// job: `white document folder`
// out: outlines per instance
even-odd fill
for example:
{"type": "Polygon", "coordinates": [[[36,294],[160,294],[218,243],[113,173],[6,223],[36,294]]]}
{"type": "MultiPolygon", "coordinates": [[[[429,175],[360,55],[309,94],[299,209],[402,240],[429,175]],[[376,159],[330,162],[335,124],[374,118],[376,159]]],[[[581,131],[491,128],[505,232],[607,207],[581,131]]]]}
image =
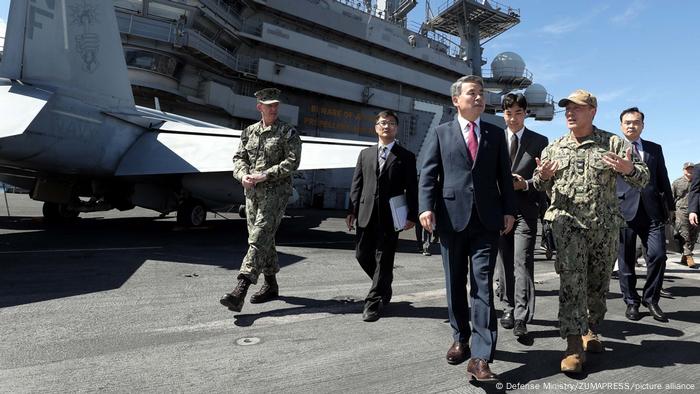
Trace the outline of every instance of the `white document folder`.
{"type": "Polygon", "coordinates": [[[403,230],[406,224],[408,211],[407,202],[405,194],[401,194],[403,195],[396,196],[389,199],[389,203],[392,215],[394,227],[395,231],[399,231],[403,230]]]}

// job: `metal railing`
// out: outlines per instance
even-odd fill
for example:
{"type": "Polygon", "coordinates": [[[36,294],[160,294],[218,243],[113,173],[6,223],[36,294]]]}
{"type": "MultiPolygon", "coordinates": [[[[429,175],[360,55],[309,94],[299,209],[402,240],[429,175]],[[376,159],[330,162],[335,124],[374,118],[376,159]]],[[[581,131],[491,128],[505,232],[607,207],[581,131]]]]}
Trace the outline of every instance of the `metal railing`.
{"type": "Polygon", "coordinates": [[[240,14],[232,8],[228,2],[221,0],[200,0],[201,3],[206,7],[214,10],[218,10],[223,12],[233,17],[236,21],[240,23],[242,22],[242,18],[240,14]]]}
{"type": "Polygon", "coordinates": [[[498,2],[493,0],[446,0],[442,5],[438,7],[438,15],[458,2],[467,1],[481,5],[512,16],[520,18],[520,10],[498,2]]]}
{"type": "Polygon", "coordinates": [[[144,16],[117,14],[120,32],[174,44],[176,43],[194,48],[220,63],[234,70],[250,74],[257,74],[257,63],[255,59],[235,54],[215,42],[204,33],[193,28],[178,27],[177,23],[155,20],[144,16]]]}

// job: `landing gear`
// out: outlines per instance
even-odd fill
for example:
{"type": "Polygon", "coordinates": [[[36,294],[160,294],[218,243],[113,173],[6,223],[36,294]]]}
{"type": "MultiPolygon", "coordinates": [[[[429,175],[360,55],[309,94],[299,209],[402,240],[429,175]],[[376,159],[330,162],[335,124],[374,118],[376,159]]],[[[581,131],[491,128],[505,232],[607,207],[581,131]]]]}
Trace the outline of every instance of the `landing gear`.
{"type": "Polygon", "coordinates": [[[188,199],[178,208],[177,215],[177,223],[186,227],[197,227],[203,225],[206,220],[207,212],[206,208],[201,201],[194,199],[188,199]]]}
{"type": "Polygon", "coordinates": [[[47,221],[56,222],[61,222],[73,220],[78,218],[80,212],[70,207],[69,204],[62,204],[50,202],[44,202],[42,209],[43,216],[47,221]]]}

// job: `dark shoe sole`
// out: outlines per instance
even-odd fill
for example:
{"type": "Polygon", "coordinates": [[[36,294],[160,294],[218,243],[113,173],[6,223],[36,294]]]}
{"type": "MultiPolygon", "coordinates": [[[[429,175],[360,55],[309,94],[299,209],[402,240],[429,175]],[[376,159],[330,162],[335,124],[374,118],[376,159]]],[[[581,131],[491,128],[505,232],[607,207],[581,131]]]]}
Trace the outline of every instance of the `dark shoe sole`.
{"type": "Polygon", "coordinates": [[[476,378],[476,376],[468,372],[466,372],[466,374],[469,380],[472,381],[476,381],[482,383],[487,383],[498,382],[500,378],[496,377],[484,379],[480,379],[476,378]]]}
{"type": "Polygon", "coordinates": [[[220,299],[220,303],[231,311],[240,312],[242,309],[244,302],[237,304],[232,303],[230,300],[224,297],[225,298],[220,299]]]}
{"type": "Polygon", "coordinates": [[[273,294],[275,295],[255,297],[255,295],[251,296],[250,300],[248,301],[252,304],[258,304],[267,302],[272,301],[278,298],[279,298],[279,294],[273,294]]]}
{"type": "Polygon", "coordinates": [[[458,365],[463,363],[469,359],[467,358],[463,359],[465,360],[453,360],[447,359],[447,363],[451,365],[458,365]]]}
{"type": "Polygon", "coordinates": [[[528,333],[528,331],[526,330],[522,331],[514,331],[513,333],[515,337],[522,337],[527,335],[528,333]]]}
{"type": "Polygon", "coordinates": [[[641,315],[631,315],[627,314],[625,315],[627,319],[633,321],[637,321],[641,319],[641,315]]]}
{"type": "Polygon", "coordinates": [[[377,314],[372,314],[374,315],[370,315],[364,316],[363,314],[363,318],[362,320],[366,322],[373,322],[379,320],[380,316],[377,314]]]}

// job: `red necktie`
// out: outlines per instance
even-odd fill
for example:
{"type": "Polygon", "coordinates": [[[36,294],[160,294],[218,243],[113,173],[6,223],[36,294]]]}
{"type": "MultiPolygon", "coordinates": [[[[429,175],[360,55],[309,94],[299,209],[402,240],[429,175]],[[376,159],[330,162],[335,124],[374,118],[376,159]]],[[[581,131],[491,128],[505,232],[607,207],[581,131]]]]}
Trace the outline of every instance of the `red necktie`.
{"type": "Polygon", "coordinates": [[[478,147],[478,143],[475,131],[475,124],[469,120],[468,127],[468,140],[467,145],[470,156],[470,158],[474,163],[477,153],[478,147]]]}

